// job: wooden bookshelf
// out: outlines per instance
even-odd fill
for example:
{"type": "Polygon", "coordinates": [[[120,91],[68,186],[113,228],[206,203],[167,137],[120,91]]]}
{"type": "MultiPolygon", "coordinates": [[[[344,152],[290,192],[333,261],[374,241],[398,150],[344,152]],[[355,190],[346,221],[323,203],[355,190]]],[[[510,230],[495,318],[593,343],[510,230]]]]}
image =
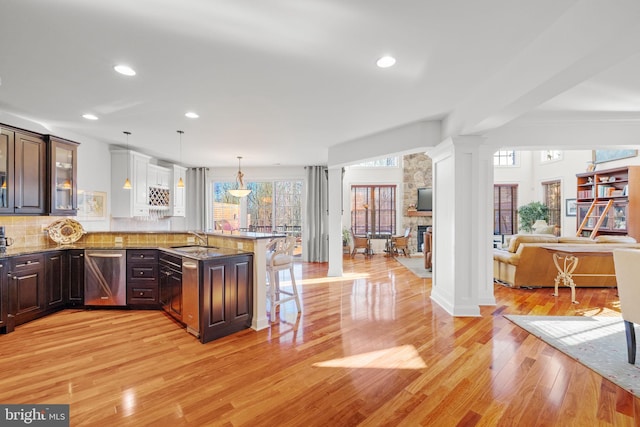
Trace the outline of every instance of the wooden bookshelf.
{"type": "Polygon", "coordinates": [[[579,227],[593,202],[597,201],[595,212],[589,219],[587,226],[583,230],[583,235],[590,235],[594,225],[609,200],[613,200],[613,206],[607,213],[604,221],[596,235],[630,235],[640,242],[640,166],[629,166],[577,174],[577,204],[576,227],[579,227]]]}

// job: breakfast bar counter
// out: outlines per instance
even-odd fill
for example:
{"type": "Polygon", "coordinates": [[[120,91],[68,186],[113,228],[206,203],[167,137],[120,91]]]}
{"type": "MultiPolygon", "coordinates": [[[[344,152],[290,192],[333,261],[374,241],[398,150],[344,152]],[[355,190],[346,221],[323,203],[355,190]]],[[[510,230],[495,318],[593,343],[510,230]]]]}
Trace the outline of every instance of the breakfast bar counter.
{"type": "Polygon", "coordinates": [[[255,330],[265,329],[269,326],[269,322],[267,318],[266,309],[267,298],[266,291],[266,245],[273,237],[285,237],[281,234],[246,232],[232,231],[234,232],[212,232],[206,234],[207,244],[213,246],[223,247],[252,252],[254,253],[253,284],[253,316],[251,328],[255,330]]]}

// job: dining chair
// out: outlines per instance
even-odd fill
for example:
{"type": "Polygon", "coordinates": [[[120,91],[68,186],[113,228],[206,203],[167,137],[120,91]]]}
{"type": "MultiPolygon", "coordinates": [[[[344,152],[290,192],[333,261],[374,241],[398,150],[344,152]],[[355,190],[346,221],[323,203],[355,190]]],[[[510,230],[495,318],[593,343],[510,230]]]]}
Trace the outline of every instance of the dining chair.
{"type": "Polygon", "coordinates": [[[634,324],[640,324],[640,312],[638,308],[640,305],[640,286],[638,286],[638,277],[640,277],[640,250],[634,249],[615,249],[613,252],[615,272],[622,317],[625,325],[627,346],[628,362],[635,365],[636,353],[636,343],[635,328],[634,324]]]}
{"type": "Polygon", "coordinates": [[[361,253],[366,257],[364,258],[369,258],[371,254],[370,241],[369,236],[356,236],[351,229],[351,239],[353,243],[353,248],[351,252],[351,257],[353,259],[358,252],[357,251],[361,249],[362,251],[361,253]]]}
{"type": "Polygon", "coordinates": [[[410,251],[409,247],[409,243],[410,233],[411,228],[407,227],[403,235],[401,236],[392,236],[391,239],[392,252],[394,255],[399,255],[401,250],[405,256],[409,256],[410,251]]]}
{"type": "Polygon", "coordinates": [[[267,249],[267,271],[268,285],[267,294],[270,304],[270,320],[274,323],[276,316],[276,307],[288,301],[295,301],[298,313],[301,313],[301,306],[295,279],[293,262],[294,258],[293,254],[296,242],[296,238],[293,236],[274,238],[266,245],[267,249]],[[291,290],[285,290],[280,285],[280,271],[289,271],[291,282],[291,290]]]}

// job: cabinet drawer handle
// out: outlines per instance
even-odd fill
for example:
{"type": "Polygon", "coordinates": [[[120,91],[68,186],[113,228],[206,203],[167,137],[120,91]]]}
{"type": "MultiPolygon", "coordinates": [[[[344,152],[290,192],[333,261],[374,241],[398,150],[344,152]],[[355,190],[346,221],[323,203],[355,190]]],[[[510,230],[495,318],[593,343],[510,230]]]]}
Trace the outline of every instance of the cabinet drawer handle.
{"type": "Polygon", "coordinates": [[[143,273],[142,271],[138,274],[143,275],[144,275],[144,271],[143,273]]]}

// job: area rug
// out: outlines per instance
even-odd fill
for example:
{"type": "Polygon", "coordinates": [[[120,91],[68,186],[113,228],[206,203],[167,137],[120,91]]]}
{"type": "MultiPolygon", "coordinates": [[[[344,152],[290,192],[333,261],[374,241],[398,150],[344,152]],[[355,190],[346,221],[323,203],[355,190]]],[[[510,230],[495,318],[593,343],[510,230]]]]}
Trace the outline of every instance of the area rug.
{"type": "Polygon", "coordinates": [[[416,257],[412,257],[396,256],[395,260],[399,262],[404,266],[411,271],[417,276],[421,278],[431,278],[432,274],[429,270],[424,268],[424,260],[423,256],[416,257]]]}
{"type": "MultiPolygon", "coordinates": [[[[631,365],[627,361],[626,339],[624,324],[620,317],[549,316],[539,316],[505,315],[505,317],[523,329],[574,359],[640,398],[640,352],[635,365],[631,365]]],[[[640,328],[636,325],[636,335],[640,335],[640,328]]]]}

